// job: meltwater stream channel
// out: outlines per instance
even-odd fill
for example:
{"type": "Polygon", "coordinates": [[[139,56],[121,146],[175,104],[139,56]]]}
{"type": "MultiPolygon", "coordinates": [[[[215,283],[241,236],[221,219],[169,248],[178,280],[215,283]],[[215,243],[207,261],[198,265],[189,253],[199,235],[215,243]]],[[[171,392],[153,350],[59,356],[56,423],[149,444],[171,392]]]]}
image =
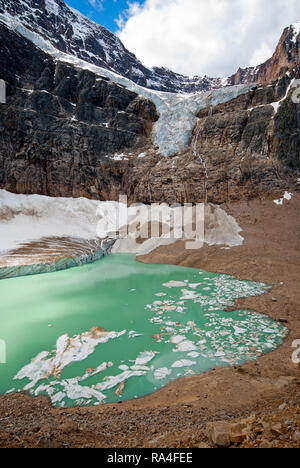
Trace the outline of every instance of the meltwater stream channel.
{"type": "Polygon", "coordinates": [[[54,406],[93,405],[128,400],[150,394],[173,380],[184,376],[197,374],[218,366],[238,365],[248,360],[253,360],[279,346],[287,333],[287,328],[265,316],[248,310],[224,311],[229,306],[233,306],[235,298],[260,295],[270,290],[268,285],[237,280],[229,276],[209,273],[195,269],[164,265],[146,265],[135,261],[135,255],[117,254],[108,256],[92,264],[54,273],[0,280],[0,338],[2,346],[2,360],[7,363],[0,363],[0,393],[24,390],[32,395],[49,395],[54,406]]]}

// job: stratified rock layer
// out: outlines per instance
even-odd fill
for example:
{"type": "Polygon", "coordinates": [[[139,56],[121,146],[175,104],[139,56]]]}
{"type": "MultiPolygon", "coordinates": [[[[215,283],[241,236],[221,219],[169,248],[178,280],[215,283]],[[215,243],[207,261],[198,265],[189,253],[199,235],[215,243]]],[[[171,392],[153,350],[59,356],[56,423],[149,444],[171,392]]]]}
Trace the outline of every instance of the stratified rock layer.
{"type": "Polygon", "coordinates": [[[272,57],[262,64],[255,67],[249,67],[244,69],[240,68],[229,80],[230,85],[255,82],[263,84],[272,82],[284,75],[287,71],[299,66],[300,62],[300,23],[297,23],[288,27],[284,30],[274,53],[272,57]]]}
{"type": "Polygon", "coordinates": [[[117,200],[120,194],[127,194],[129,201],[178,203],[210,201],[214,203],[278,193],[287,189],[294,189],[300,174],[299,133],[300,104],[293,102],[291,83],[300,77],[299,67],[267,86],[258,85],[248,92],[226,103],[215,106],[210,106],[211,99],[207,95],[207,107],[201,110],[190,144],[184,152],[169,158],[163,157],[152,143],[150,138],[153,124],[159,117],[153,103],[107,78],[55,60],[34,46],[31,42],[3,26],[0,26],[1,53],[0,58],[1,75],[7,84],[7,105],[1,105],[0,124],[0,187],[12,192],[28,194],[35,193],[52,196],[83,197],[105,200],[117,200]]]}
{"type": "MultiPolygon", "coordinates": [[[[176,158],[160,160],[151,167],[145,158],[143,163],[145,167],[143,180],[138,179],[138,167],[131,171],[131,176],[136,178],[135,198],[144,201],[189,202],[210,201],[216,203],[221,203],[231,200],[255,197],[279,192],[290,187],[294,190],[300,168],[300,140],[299,119],[300,105],[292,101],[293,90],[288,91],[292,77],[285,76],[267,87],[259,86],[247,93],[227,103],[201,110],[198,115],[199,119],[194,131],[193,143],[194,149],[188,151],[176,158]],[[281,105],[277,104],[282,100],[281,105]]],[[[299,71],[293,76],[300,76],[299,71]]]]}
{"type": "Polygon", "coordinates": [[[32,43],[8,30],[5,26],[0,26],[0,38],[1,44],[0,65],[1,75],[7,84],[7,105],[1,105],[0,126],[0,185],[16,192],[72,196],[86,195],[91,197],[93,193],[110,191],[116,176],[116,184],[120,176],[114,173],[114,168],[108,161],[108,156],[129,148],[137,149],[144,146],[151,132],[152,124],[158,118],[154,104],[106,78],[101,78],[88,71],[82,70],[60,63],[56,63],[51,57],[34,47],[32,43]]]}

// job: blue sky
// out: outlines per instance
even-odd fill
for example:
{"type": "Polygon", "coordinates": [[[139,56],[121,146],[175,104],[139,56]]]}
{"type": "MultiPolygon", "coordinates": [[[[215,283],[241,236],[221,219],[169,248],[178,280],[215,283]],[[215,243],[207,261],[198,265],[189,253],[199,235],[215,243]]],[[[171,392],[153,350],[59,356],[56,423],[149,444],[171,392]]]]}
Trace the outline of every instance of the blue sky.
{"type": "MultiPolygon", "coordinates": [[[[124,12],[128,7],[128,0],[66,0],[66,3],[70,6],[76,9],[86,16],[90,18],[97,23],[100,24],[108,29],[113,32],[116,32],[118,28],[116,21],[120,13],[124,12]]],[[[135,0],[135,3],[143,4],[145,0],[135,0]]]]}

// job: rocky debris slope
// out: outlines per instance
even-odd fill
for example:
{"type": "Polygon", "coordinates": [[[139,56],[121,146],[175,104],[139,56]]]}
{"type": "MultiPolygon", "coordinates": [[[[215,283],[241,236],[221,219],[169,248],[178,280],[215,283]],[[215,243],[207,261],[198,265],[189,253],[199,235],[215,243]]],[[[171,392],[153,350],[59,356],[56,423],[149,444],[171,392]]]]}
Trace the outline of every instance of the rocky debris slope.
{"type": "Polygon", "coordinates": [[[247,418],[242,419],[230,422],[226,421],[220,421],[208,424],[205,432],[210,446],[214,448],[265,448],[299,448],[300,444],[300,434],[299,430],[300,418],[299,408],[294,411],[288,408],[288,404],[284,403],[272,414],[260,415],[252,414],[247,418]]]}
{"type": "Polygon", "coordinates": [[[0,432],[0,448],[141,448],[209,448],[213,447],[248,448],[299,448],[300,409],[299,398],[294,397],[292,402],[288,405],[278,403],[278,408],[272,408],[267,403],[265,409],[260,408],[239,418],[239,412],[235,410],[208,412],[205,407],[206,395],[199,399],[203,404],[188,401],[152,408],[148,406],[136,409],[125,404],[115,405],[102,405],[98,408],[78,408],[54,410],[46,398],[39,397],[33,398],[20,393],[0,397],[2,420],[0,432]],[[222,423],[222,432],[220,432],[220,422],[216,422],[217,417],[227,418],[222,423]],[[212,439],[212,429],[216,428],[212,439]]]}
{"type": "Polygon", "coordinates": [[[42,38],[46,39],[58,50],[74,56],[98,66],[108,69],[132,80],[136,83],[151,89],[172,92],[189,93],[219,88],[227,84],[226,80],[219,78],[199,77],[189,78],[162,67],[147,68],[130,52],[123,45],[119,38],[103,27],[95,23],[67,5],[63,0],[25,0],[21,2],[13,0],[0,0],[0,21],[6,22],[8,18],[13,19],[17,24],[22,25],[31,31],[38,33],[42,38]]]}

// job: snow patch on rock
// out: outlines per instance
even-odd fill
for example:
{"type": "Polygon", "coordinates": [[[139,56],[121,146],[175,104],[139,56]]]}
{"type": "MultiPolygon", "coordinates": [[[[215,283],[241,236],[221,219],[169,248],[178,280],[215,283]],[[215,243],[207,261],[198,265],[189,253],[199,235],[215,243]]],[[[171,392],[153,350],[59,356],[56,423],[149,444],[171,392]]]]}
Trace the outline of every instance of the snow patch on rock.
{"type": "Polygon", "coordinates": [[[291,41],[296,44],[298,35],[300,34],[300,22],[298,22],[293,24],[292,23],[291,27],[293,31],[293,39],[292,37],[291,41]]]}
{"type": "Polygon", "coordinates": [[[292,198],[293,194],[286,191],[283,196],[283,197],[277,200],[273,200],[275,201],[273,202],[279,206],[282,206],[284,202],[284,200],[290,201],[292,198]]]}

